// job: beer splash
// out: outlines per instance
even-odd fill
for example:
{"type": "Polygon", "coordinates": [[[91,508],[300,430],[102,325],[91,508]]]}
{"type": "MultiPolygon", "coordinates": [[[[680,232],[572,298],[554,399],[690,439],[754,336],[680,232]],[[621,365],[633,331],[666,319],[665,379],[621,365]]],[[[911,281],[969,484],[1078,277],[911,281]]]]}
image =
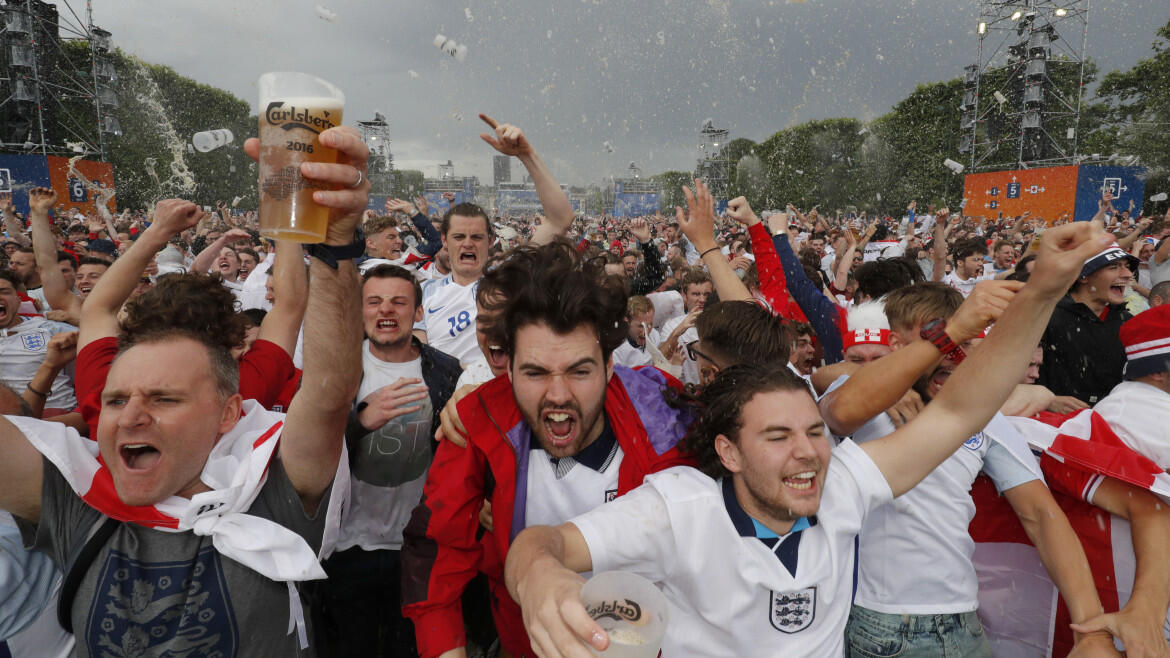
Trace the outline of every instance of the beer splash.
{"type": "Polygon", "coordinates": [[[139,88],[145,90],[145,94],[138,99],[149,109],[147,114],[154,117],[158,135],[162,137],[172,158],[169,164],[170,174],[164,180],[154,168],[158,161],[154,158],[147,158],[145,162],[148,174],[154,183],[157,192],[150,205],[153,206],[158,200],[167,196],[184,197],[194,194],[196,187],[196,182],[185,160],[186,150],[186,141],[180,138],[162,104],[162,92],[148,70],[138,62],[129,59],[130,67],[140,84],[139,88]]]}

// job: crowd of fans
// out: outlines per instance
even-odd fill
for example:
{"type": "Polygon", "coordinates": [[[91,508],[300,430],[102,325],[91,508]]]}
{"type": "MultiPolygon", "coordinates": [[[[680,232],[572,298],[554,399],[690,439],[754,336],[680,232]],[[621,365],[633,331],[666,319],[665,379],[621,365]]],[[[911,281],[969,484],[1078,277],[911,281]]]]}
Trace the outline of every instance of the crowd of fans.
{"type": "Polygon", "coordinates": [[[739,196],[719,216],[702,181],[684,189],[687,208],[644,217],[578,216],[521,129],[486,118],[488,145],[524,164],[544,206],[540,216],[495,215],[466,202],[437,213],[422,196],[367,210],[366,148],[348,127],[321,134],[343,157],[302,174],[333,186],[314,198],[332,211],[327,241],[315,248],[262,237],[256,213],[165,199],[147,212],[67,211],[51,188],[27,190],[27,217],[2,198],[5,236],[0,262],[0,508],[5,509],[0,634],[12,656],[84,655],[583,656],[611,641],[579,602],[582,573],[626,569],[654,580],[672,603],[664,656],[992,655],[978,612],[971,487],[983,472],[1015,512],[1075,625],[1070,651],[1079,656],[1167,656],[1166,615],[1170,602],[1170,510],[1145,488],[1096,472],[1048,476],[1012,418],[1056,418],[1093,408],[1129,449],[1167,468],[1170,442],[1155,418],[1170,418],[1170,219],[1116,211],[1107,192],[1089,223],[1062,217],[979,217],[911,202],[902,218],[792,207],[758,214],[739,196]],[[1131,521],[1138,567],[1129,601],[1104,604],[1081,543],[1051,491],[1073,496],[1131,521]]]}

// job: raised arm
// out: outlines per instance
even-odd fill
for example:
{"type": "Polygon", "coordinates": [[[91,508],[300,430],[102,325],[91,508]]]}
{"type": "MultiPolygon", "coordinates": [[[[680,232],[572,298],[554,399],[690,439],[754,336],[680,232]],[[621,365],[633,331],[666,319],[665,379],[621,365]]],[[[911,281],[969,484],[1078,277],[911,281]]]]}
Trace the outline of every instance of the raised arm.
{"type": "Polygon", "coordinates": [[[933,264],[931,280],[935,282],[941,282],[945,276],[945,270],[947,250],[946,245],[946,237],[949,231],[948,224],[949,209],[943,208],[936,216],[936,221],[934,229],[934,237],[931,252],[931,256],[933,264]]]}
{"type": "MultiPolygon", "coordinates": [[[[304,369],[301,387],[291,403],[281,439],[280,452],[283,465],[306,510],[313,510],[332,482],[341,453],[348,414],[360,380],[362,332],[357,269],[352,260],[341,260],[335,268],[314,256],[311,260],[305,330],[304,369]]],[[[302,176],[342,189],[314,192],[313,201],[331,210],[325,244],[336,247],[347,246],[354,242],[355,233],[368,200],[369,183],[366,177],[368,150],[356,131],[348,126],[327,129],[319,137],[322,144],[338,150],[338,163],[302,163],[302,176]]],[[[253,138],[245,142],[245,150],[253,159],[258,156],[259,142],[253,138]]]]}
{"type": "MultiPolygon", "coordinates": [[[[829,429],[838,436],[850,436],[869,420],[892,406],[911,388],[921,375],[940,361],[941,357],[935,345],[925,340],[918,340],[860,368],[841,386],[825,395],[818,404],[829,429]]],[[[977,336],[1007,308],[1017,291],[1024,286],[1019,282],[989,282],[980,283],[948,321],[945,332],[957,346],[977,336]]]]}
{"type": "Polygon", "coordinates": [[[707,186],[700,179],[695,179],[695,193],[685,186],[682,187],[689,211],[685,215],[680,207],[676,207],[676,219],[688,239],[692,242],[709,272],[716,291],[720,300],[752,300],[751,294],[736,274],[729,262],[715,242],[714,235],[714,201],[707,186]]]}
{"type": "Polygon", "coordinates": [[[276,240],[276,257],[270,273],[274,296],[273,307],[265,316],[259,329],[258,338],[271,342],[279,346],[291,357],[295,350],[298,336],[305,313],[309,285],[307,272],[304,264],[303,249],[299,243],[283,240],[276,240]]]}
{"type": "Polygon", "coordinates": [[[4,225],[10,239],[17,242],[22,246],[30,246],[30,239],[24,235],[24,228],[16,217],[11,193],[5,193],[0,196],[0,212],[2,212],[4,219],[4,225]]]}
{"type": "Polygon", "coordinates": [[[57,203],[57,193],[50,188],[37,187],[29,191],[30,219],[35,260],[40,273],[45,296],[51,308],[64,311],[71,317],[77,317],[80,312],[80,299],[67,289],[64,277],[57,265],[57,254],[56,239],[52,232],[49,211],[57,203]]]}
{"type": "Polygon", "coordinates": [[[166,199],[157,204],[153,222],[120,258],[112,264],[99,280],[83,304],[81,312],[81,329],[78,344],[78,352],[92,341],[118,335],[118,312],[140,281],[143,272],[157,252],[163,248],[171,237],[198,223],[204,214],[194,203],[178,199],[166,199]]]}
{"type": "Polygon", "coordinates": [[[1036,266],[1028,283],[1017,294],[988,337],[957,369],[935,399],[914,420],[888,436],[862,445],[884,475],[895,496],[901,495],[916,485],[990,420],[1019,381],[1057,303],[1078,275],[1084,262],[1112,242],[1112,238],[1094,224],[1076,223],[1047,231],[1040,246],[1036,266]]]}
{"type": "Polygon", "coordinates": [[[225,232],[217,239],[204,248],[195,258],[189,270],[191,273],[208,274],[216,258],[218,258],[224,246],[237,240],[251,238],[245,229],[231,228],[225,232]]]}
{"type": "Polygon", "coordinates": [[[573,211],[569,200],[550,171],[519,128],[510,124],[500,124],[487,115],[479,114],[480,118],[491,127],[496,135],[480,134],[482,139],[502,154],[517,157],[525,167],[536,189],[545,214],[545,219],[534,232],[529,244],[538,245],[547,243],[557,237],[564,237],[573,222],[573,211]]]}
{"type": "Polygon", "coordinates": [[[631,295],[644,295],[654,291],[662,284],[666,276],[665,267],[652,240],[651,233],[648,222],[641,218],[635,218],[630,225],[630,231],[638,241],[638,246],[643,255],[643,267],[636,272],[630,283],[631,295]]]}

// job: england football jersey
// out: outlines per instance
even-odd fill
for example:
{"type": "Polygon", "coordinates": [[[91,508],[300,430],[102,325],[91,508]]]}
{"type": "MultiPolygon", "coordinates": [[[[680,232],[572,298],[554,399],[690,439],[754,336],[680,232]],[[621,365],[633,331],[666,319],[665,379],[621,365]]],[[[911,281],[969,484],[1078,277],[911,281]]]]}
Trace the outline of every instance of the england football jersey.
{"type": "Polygon", "coordinates": [[[960,292],[964,298],[969,296],[977,284],[982,281],[994,279],[994,274],[990,275],[985,274],[967,279],[960,279],[955,272],[951,272],[944,277],[943,282],[960,292]]]}
{"type": "MultiPolygon", "coordinates": [[[[967,529],[976,509],[969,492],[977,475],[983,470],[1001,492],[1042,477],[1022,435],[998,412],[981,432],[976,434],[910,491],[872,513],[861,532],[858,588],[855,604],[885,614],[958,614],[978,609],[978,579],[971,561],[976,547],[967,529]]],[[[893,434],[896,429],[889,417],[883,412],[863,425],[852,437],[859,444],[893,434]]],[[[849,378],[843,375],[828,390],[834,390],[849,378]]]]}
{"type": "Polygon", "coordinates": [[[597,439],[578,454],[572,457],[554,458],[537,446],[530,451],[525,514],[525,525],[558,525],[616,498],[620,466],[624,455],[607,420],[604,429],[597,439]]]}
{"type": "Polygon", "coordinates": [[[833,451],[818,512],[814,518],[800,520],[786,536],[776,536],[746,514],[736,499],[730,478],[718,482],[689,467],[675,467],[647,477],[642,486],[612,502],[573,519],[588,545],[594,571],[626,570],[655,581],[670,601],[670,620],[662,648],[663,656],[711,657],[775,656],[820,658],[844,655],[844,630],[850,610],[855,579],[856,537],[870,511],[892,499],[892,492],[876,464],[857,446],[848,440],[833,451]]]}
{"type": "MultiPolygon", "coordinates": [[[[700,383],[698,368],[696,361],[690,358],[686,350],[686,345],[699,339],[696,328],[692,326],[683,332],[677,339],[676,351],[680,351],[683,355],[682,372],[682,379],[684,383],[696,385],[700,383]]],[[[661,328],[660,333],[664,340],[685,320],[686,314],[671,319],[661,328]]]]}
{"type": "MultiPolygon", "coordinates": [[[[46,356],[49,341],[55,334],[78,330],[73,325],[36,318],[26,318],[12,328],[0,331],[0,380],[19,394],[25,391],[46,356]]],[[[71,379],[72,364],[59,373],[53,383],[45,404],[47,409],[74,409],[77,404],[71,379]]]]}
{"type": "Polygon", "coordinates": [[[452,274],[442,278],[427,281],[422,284],[423,319],[414,327],[425,331],[429,345],[458,359],[465,367],[482,354],[476,336],[475,321],[477,312],[475,296],[479,281],[463,286],[454,282],[452,274]]]}

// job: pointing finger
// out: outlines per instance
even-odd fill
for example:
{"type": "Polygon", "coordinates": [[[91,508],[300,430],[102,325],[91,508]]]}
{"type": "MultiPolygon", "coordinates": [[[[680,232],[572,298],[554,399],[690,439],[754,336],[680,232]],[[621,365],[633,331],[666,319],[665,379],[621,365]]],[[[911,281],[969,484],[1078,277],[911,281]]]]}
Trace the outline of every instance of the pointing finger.
{"type": "Polygon", "coordinates": [[[497,128],[498,124],[495,120],[485,114],[479,113],[479,118],[489,125],[493,130],[497,128]]]}

